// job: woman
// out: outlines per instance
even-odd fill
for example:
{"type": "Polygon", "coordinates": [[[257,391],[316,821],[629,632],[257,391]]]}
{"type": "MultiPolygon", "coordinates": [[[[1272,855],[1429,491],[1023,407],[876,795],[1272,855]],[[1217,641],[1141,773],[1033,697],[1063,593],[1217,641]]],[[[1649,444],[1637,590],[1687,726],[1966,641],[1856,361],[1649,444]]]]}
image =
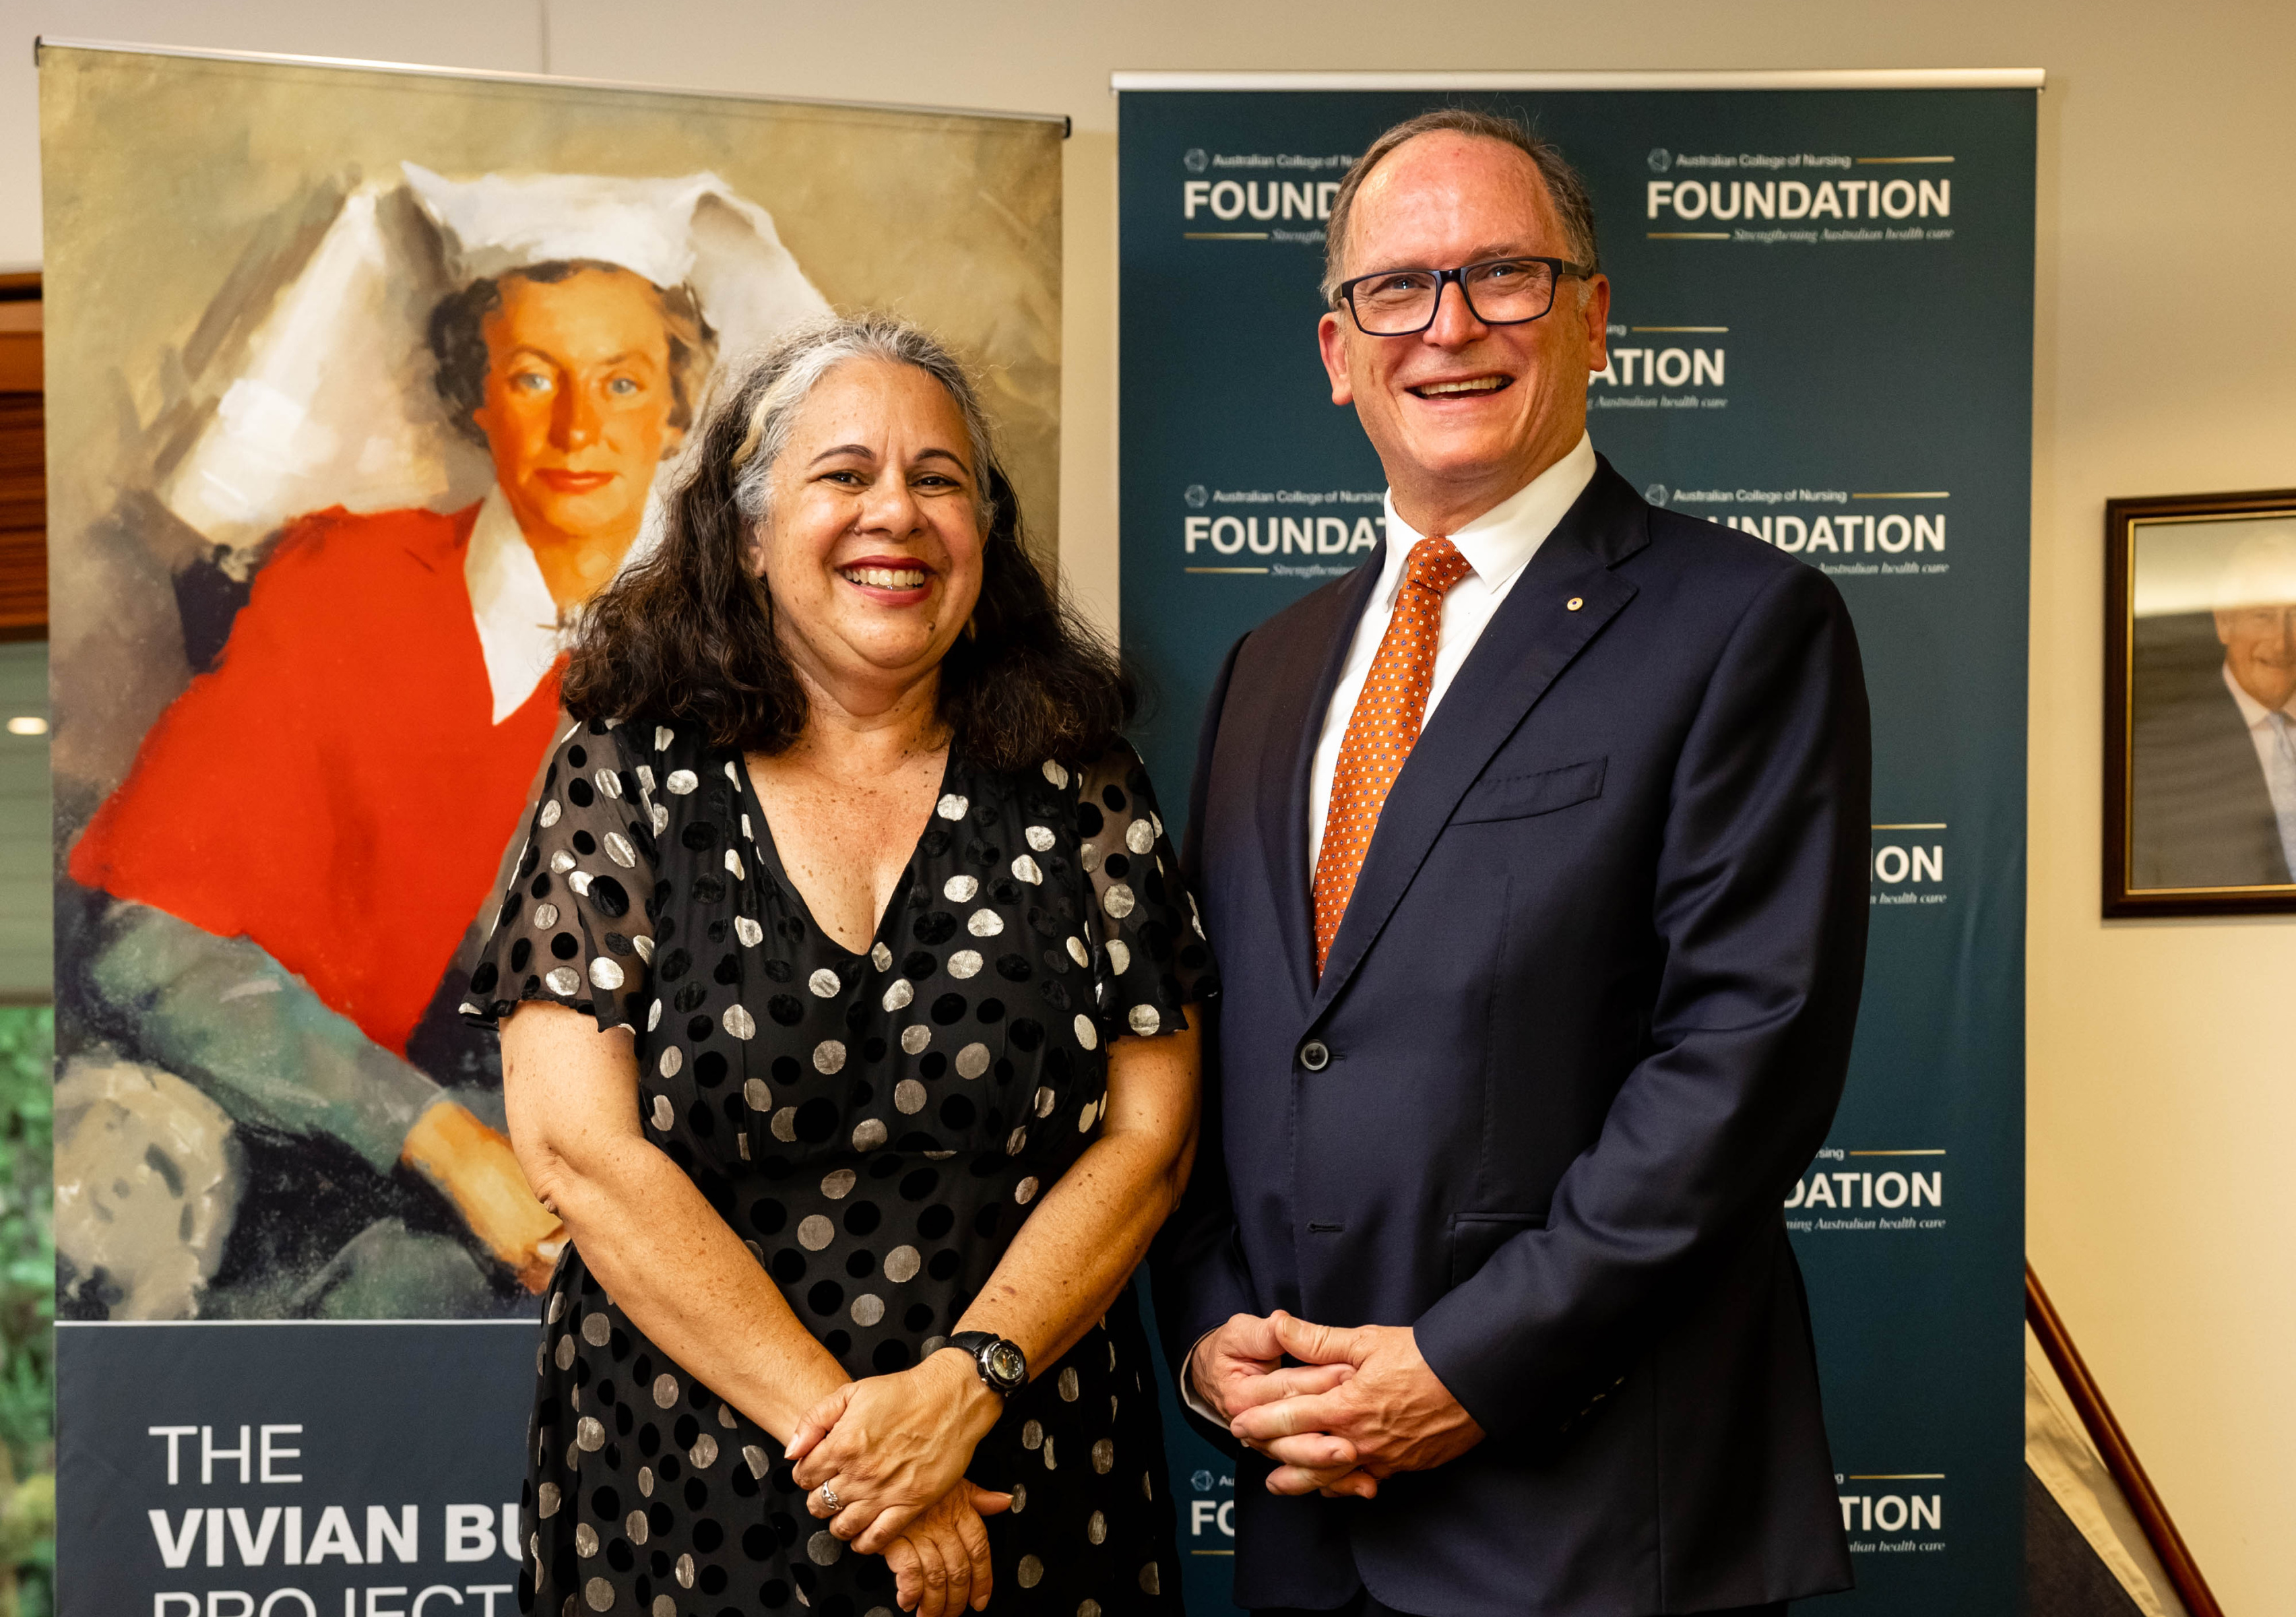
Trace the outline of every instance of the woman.
{"type": "Polygon", "coordinates": [[[536,1190],[575,1242],[548,1290],[528,1493],[527,1610],[719,1614],[804,1605],[817,1617],[863,1617],[898,1604],[938,1617],[988,1604],[1067,1616],[1169,1608],[1174,1553],[1145,1340],[1125,1284],[1187,1177],[1197,1116],[1198,1038],[1182,1007],[1215,991],[1210,961],[1138,759],[1117,736],[1130,695],[1113,661],[1068,619],[1032,568],[975,392],[946,349],[911,326],[869,316],[822,322],[782,342],[731,382],[700,428],[659,549],[599,597],[566,676],[571,711],[466,1008],[503,1026],[511,1137],[536,1190]]]}
{"type": "MultiPolygon", "coordinates": [[[[528,1194],[503,1137],[406,1059],[453,961],[513,838],[559,715],[559,623],[611,577],[637,536],[655,472],[680,441],[715,355],[693,293],[599,260],[537,263],[473,283],[443,301],[430,320],[438,390],[457,428],[488,447],[497,477],[483,501],[457,512],[324,510],[291,523],[258,574],[215,669],[198,677],[146,735],[133,770],[73,847],[69,870],[78,883],[130,902],[109,916],[91,983],[144,1038],[139,1054],[205,1078],[230,1110],[283,1135],[333,1141],[369,1164],[387,1209],[402,1164],[435,1186],[502,1268],[534,1293],[547,1282],[561,1232],[528,1194]],[[220,1002],[193,967],[278,984],[277,991],[220,1002]],[[258,828],[229,811],[248,779],[261,779],[271,813],[258,828]],[[451,789],[454,814],[425,812],[451,789]]],[[[449,1266],[429,1238],[351,1206],[337,1246],[371,1218],[346,1294],[367,1310],[419,1316],[506,1307],[467,1261],[449,1266]]],[[[306,1173],[258,1178],[249,1209],[268,1250],[344,1260],[308,1229],[340,1224],[345,1207],[312,1219],[306,1173]]],[[[331,1279],[263,1276],[295,1309],[333,1308],[331,1279]]]]}

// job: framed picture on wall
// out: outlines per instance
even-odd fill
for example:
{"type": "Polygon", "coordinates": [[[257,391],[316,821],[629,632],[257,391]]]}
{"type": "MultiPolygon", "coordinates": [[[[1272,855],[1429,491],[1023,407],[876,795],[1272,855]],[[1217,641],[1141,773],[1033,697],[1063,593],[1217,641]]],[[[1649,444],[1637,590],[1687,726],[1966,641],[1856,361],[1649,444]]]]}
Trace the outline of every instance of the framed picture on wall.
{"type": "Polygon", "coordinates": [[[2296,489],[2113,500],[2107,504],[2106,694],[2102,910],[2106,917],[2296,912],[2296,489]]]}

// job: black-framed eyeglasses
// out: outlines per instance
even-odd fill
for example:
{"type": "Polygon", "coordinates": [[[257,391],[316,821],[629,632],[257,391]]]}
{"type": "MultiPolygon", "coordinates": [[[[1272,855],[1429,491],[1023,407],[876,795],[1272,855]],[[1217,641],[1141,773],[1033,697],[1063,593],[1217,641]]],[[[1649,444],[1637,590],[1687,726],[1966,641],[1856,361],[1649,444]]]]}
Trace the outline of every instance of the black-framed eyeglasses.
{"type": "Polygon", "coordinates": [[[1556,258],[1521,257],[1494,259],[1447,269],[1393,269],[1353,278],[1340,284],[1337,293],[1364,334],[1378,336],[1414,335],[1430,328],[1438,316],[1444,283],[1456,283],[1470,312],[1481,324],[1500,325],[1534,322],[1550,312],[1560,280],[1567,276],[1588,277],[1594,270],[1556,258]]]}

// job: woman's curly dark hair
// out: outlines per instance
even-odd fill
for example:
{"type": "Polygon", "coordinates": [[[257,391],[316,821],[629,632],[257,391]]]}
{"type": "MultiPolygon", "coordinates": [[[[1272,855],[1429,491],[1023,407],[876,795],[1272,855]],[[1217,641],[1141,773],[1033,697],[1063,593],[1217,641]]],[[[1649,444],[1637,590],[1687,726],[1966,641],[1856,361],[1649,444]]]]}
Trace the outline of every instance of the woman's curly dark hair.
{"type": "Polygon", "coordinates": [[[1019,501],[994,449],[985,410],[964,366],[942,343],[917,327],[885,315],[824,317],[793,332],[723,377],[675,472],[660,543],[588,604],[562,685],[565,702],[576,718],[693,723],[715,746],[774,754],[793,743],[808,720],[808,699],[775,631],[775,600],[747,565],[752,531],[769,523],[772,470],[814,385],[847,360],[873,358],[923,370],[945,388],[967,424],[984,535],[982,583],[971,632],[954,643],[941,663],[938,710],[961,753],[992,770],[1032,769],[1047,759],[1097,757],[1131,718],[1137,702],[1134,684],[1117,657],[1050,587],[1024,551],[1019,501]]]}

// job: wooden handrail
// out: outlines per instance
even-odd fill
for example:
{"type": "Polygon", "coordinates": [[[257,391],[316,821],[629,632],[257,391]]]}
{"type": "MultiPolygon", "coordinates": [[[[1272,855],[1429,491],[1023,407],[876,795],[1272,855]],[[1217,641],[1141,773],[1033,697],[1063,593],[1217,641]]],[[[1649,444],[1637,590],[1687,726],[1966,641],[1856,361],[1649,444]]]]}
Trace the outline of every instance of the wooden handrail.
{"type": "Polygon", "coordinates": [[[2122,1493],[2191,1617],[2223,1617],[2222,1610],[2085,1363],[2029,1261],[2026,1267],[2026,1317],[2111,1475],[2122,1493]]]}

